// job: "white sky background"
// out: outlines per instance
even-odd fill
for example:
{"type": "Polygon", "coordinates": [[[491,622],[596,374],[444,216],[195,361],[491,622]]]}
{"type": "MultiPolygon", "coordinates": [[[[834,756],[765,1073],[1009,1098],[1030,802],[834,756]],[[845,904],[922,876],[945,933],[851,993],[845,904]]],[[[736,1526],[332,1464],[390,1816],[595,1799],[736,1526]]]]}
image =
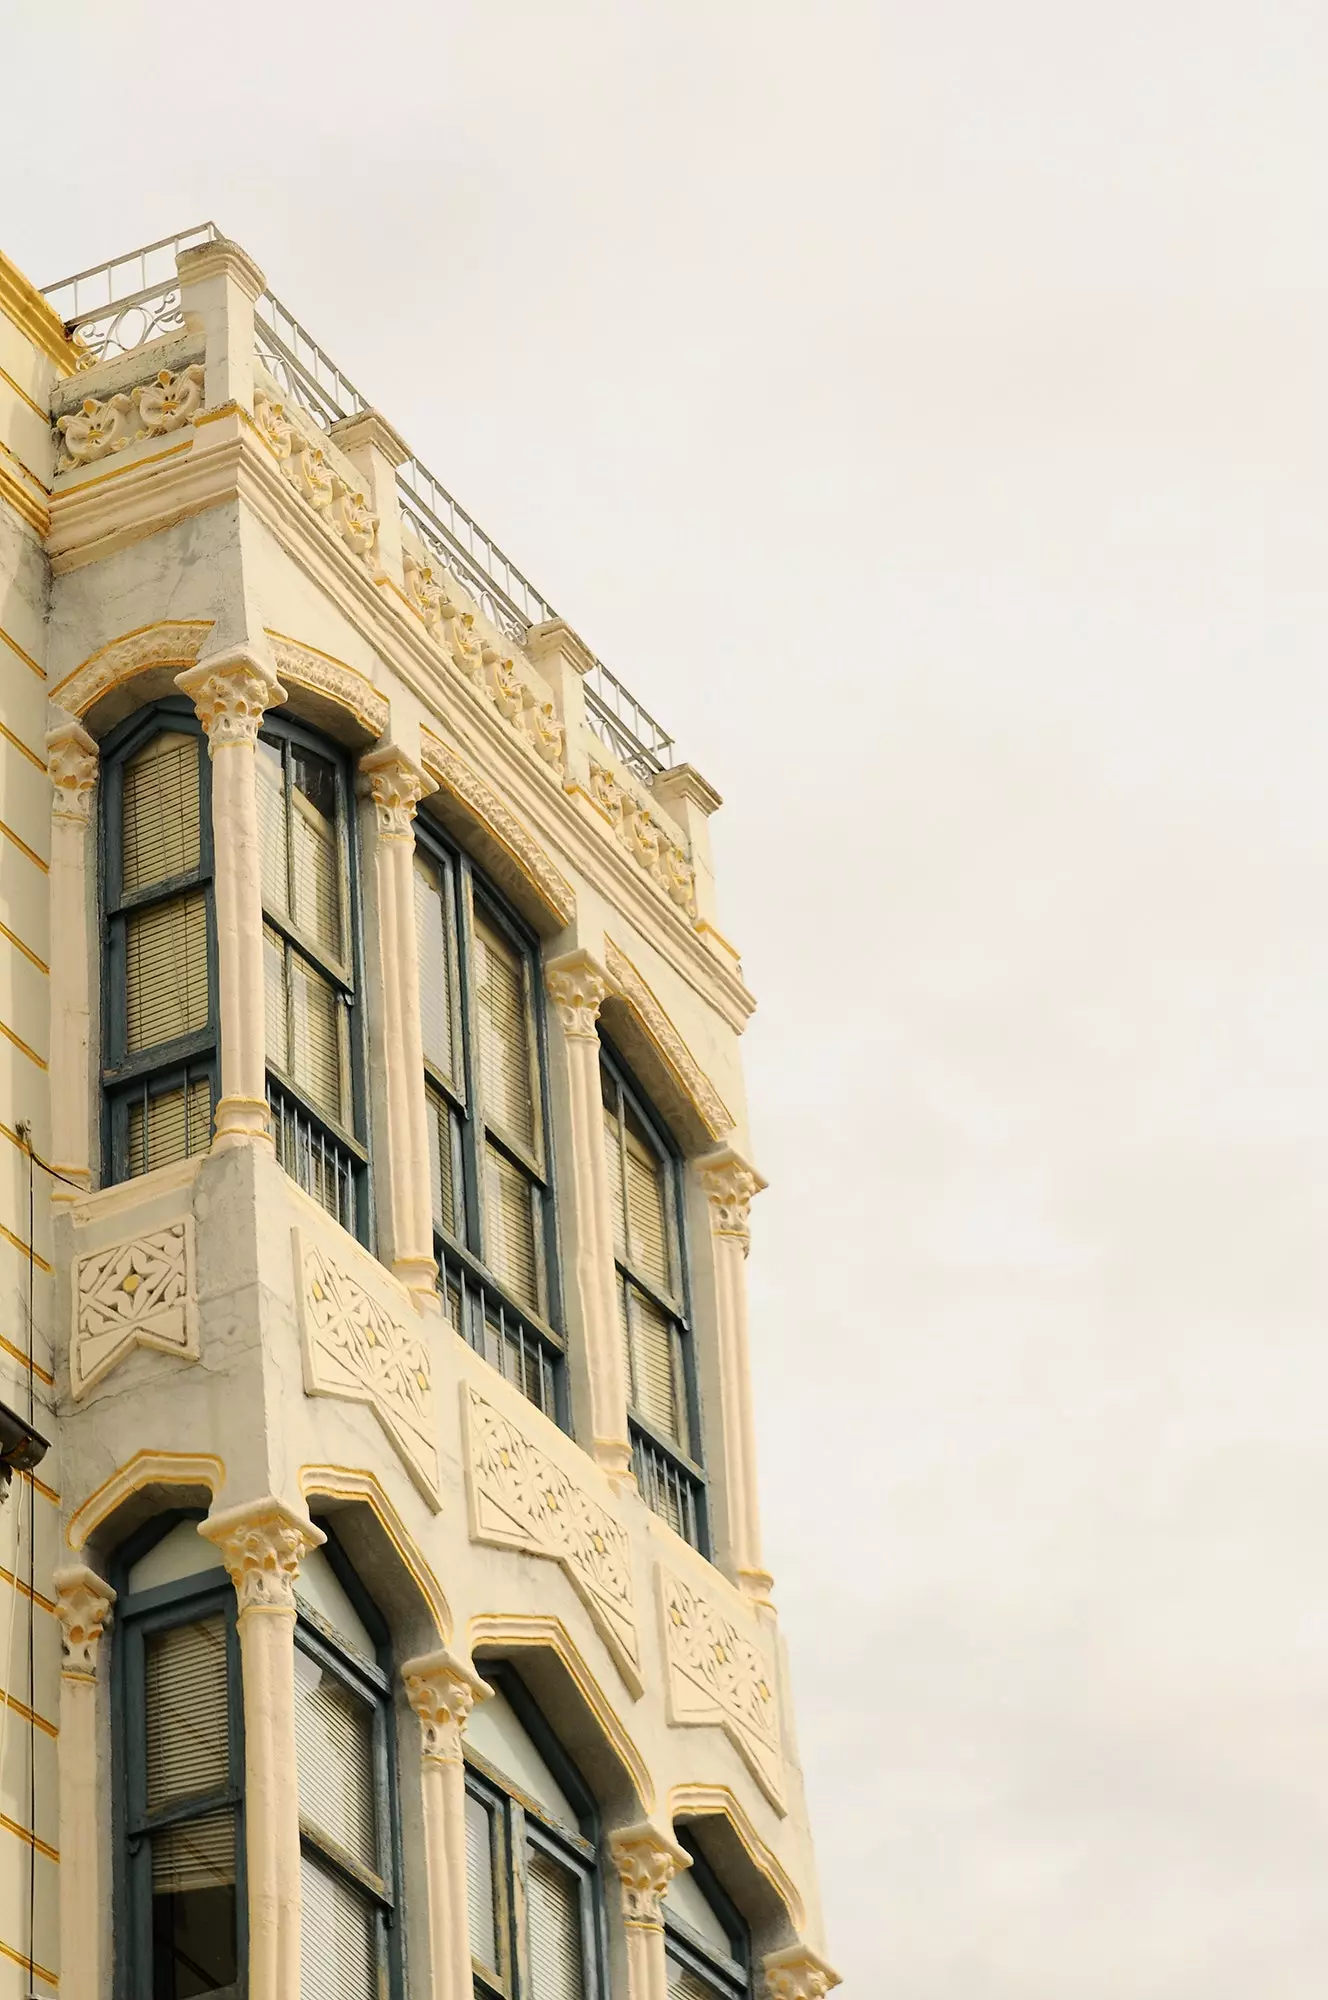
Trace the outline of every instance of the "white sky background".
{"type": "Polygon", "coordinates": [[[912,0],[797,8],[784,0],[211,9],[29,5],[0,32],[6,199],[0,241],[41,282],[210,215],[254,254],[281,296],[679,740],[728,801],[715,823],[724,917],[762,1004],[745,1040],[759,1161],[773,1185],[755,1210],[754,1337],[768,1550],[791,1648],[833,1955],[860,2000],[1319,2000],[1328,1953],[1328,1333],[1323,584],[1327,13],[1321,4],[912,0]]]}

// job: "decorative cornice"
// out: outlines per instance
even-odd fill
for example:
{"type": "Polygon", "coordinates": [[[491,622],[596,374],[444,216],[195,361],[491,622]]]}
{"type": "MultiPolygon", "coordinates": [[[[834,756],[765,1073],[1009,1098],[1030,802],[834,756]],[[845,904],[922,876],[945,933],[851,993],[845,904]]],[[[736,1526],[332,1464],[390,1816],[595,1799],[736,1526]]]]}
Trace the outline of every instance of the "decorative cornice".
{"type": "Polygon", "coordinates": [[[647,1822],[609,1833],[610,1853],[621,1882],[624,1923],[632,1927],[656,1930],[663,1927],[663,1901],[673,1877],[691,1866],[691,1857],[678,1844],[647,1822]]]}
{"type": "Polygon", "coordinates": [[[733,1128],[734,1120],[641,974],[611,938],[605,937],[605,969],[614,992],[627,1004],[655,1051],[673,1085],[711,1138],[717,1139],[733,1128]]]}
{"type": "Polygon", "coordinates": [[[52,729],[46,734],[47,768],[54,788],[52,814],[87,826],[91,818],[93,793],[98,777],[99,756],[97,744],[83,727],[72,719],[52,729]]]}
{"type": "Polygon", "coordinates": [[[731,1146],[701,1157],[697,1164],[709,1208],[712,1231],[717,1236],[728,1236],[740,1240],[745,1256],[750,1248],[750,1204],[753,1197],[769,1185],[731,1146]]]}
{"type": "Polygon", "coordinates": [[[61,1627],[62,1675],[74,1679],[95,1679],[100,1641],[117,1595],[113,1588],[86,1565],[77,1564],[55,1570],[53,1581],[56,1594],[55,1611],[61,1627]]]}
{"type": "Polygon", "coordinates": [[[689,801],[708,818],[723,804],[723,799],[694,766],[685,763],[670,767],[656,774],[651,781],[651,792],[663,805],[680,798],[689,801]]]}
{"type": "Polygon", "coordinates": [[[210,756],[223,747],[254,747],[265,710],[287,701],[287,690],[274,678],[263,659],[250,647],[240,646],[202,658],[195,666],[176,676],[176,684],[194,703],[196,713],[208,738],[210,756]]]}
{"type": "Polygon", "coordinates": [[[598,1040],[597,1021],[599,1009],[608,991],[605,974],[586,950],[576,950],[548,963],[545,968],[546,985],[565,1034],[574,1039],[598,1040]]]}
{"type": "Polygon", "coordinates": [[[53,362],[62,376],[73,375],[78,365],[79,351],[66,332],[63,322],[44,296],[4,254],[0,252],[0,310],[45,357],[53,362]]]}
{"type": "Polygon", "coordinates": [[[378,837],[382,840],[412,841],[415,812],[420,799],[438,788],[437,782],[396,745],[385,745],[368,753],[360,759],[359,768],[368,779],[375,810],[378,837]]]}
{"type": "Polygon", "coordinates": [[[274,663],[280,681],[292,683],[333,702],[355,718],[372,737],[379,738],[388,726],[390,710],[386,696],[360,671],[333,657],[268,627],[263,635],[271,642],[274,663]]]}
{"type": "Polygon", "coordinates": [[[422,761],[425,770],[437,779],[441,789],[457,800],[497,845],[526,884],[537,893],[541,903],[564,927],[575,915],[575,891],[525,825],[463,759],[430,730],[421,731],[422,761]]]}
{"type": "Polygon", "coordinates": [[[75,717],[84,717],[103,695],[139,674],[155,669],[185,669],[195,662],[213,624],[211,619],[163,620],[130,631],[105,644],[74,669],[51,691],[51,700],[75,717]]]}
{"type": "Polygon", "coordinates": [[[236,1591],[241,1616],[251,1612],[295,1613],[295,1584],[304,1555],[327,1539],[311,1520],[278,1499],[270,1496],[207,1517],[199,1526],[199,1533],[217,1546],[236,1591]]]}
{"type": "Polygon", "coordinates": [[[840,1975],[821,1957],[807,1946],[799,1943],[768,1954],[762,1962],[769,2000],[823,2000],[830,1991],[841,1983],[840,1975]]]}
{"type": "Polygon", "coordinates": [[[410,1703],[421,1723],[423,1758],[456,1763],[462,1761],[461,1737],[474,1704],[490,1697],[495,1691],[461,1660],[445,1648],[402,1664],[402,1677],[410,1703]]]}

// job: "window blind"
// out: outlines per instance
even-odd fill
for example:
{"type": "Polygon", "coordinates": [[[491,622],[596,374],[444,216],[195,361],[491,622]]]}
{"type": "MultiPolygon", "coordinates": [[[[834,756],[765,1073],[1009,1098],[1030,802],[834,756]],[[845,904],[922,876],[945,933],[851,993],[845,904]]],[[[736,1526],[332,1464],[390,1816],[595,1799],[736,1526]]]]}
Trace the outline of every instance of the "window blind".
{"type": "Polygon", "coordinates": [[[532,1311],[539,1311],[538,1267],[531,1185],[529,1178],[491,1143],[486,1146],[484,1159],[487,1260],[491,1269],[519,1303],[532,1311]]]}
{"type": "Polygon", "coordinates": [[[379,2000],[379,1973],[376,1913],[365,1895],[321,1865],[306,1852],[301,1860],[301,1975],[299,2000],[379,2000]]]}
{"type": "Polygon", "coordinates": [[[686,1448],[684,1400],[680,1392],[673,1321],[664,1311],[635,1286],[626,1287],[630,1327],[631,1377],[634,1406],[659,1433],[686,1448]]]}
{"type": "Polygon", "coordinates": [[[291,748],[291,856],[293,915],[298,926],[327,953],[339,961],[343,955],[339,842],[337,832],[337,789],[335,768],[326,760],[302,749],[291,748]]]}
{"type": "Polygon", "coordinates": [[[146,1745],[146,1802],[149,1811],[158,1811],[188,1799],[222,1791],[228,1782],[229,1717],[225,1622],[220,1616],[171,1627],[149,1636],[145,1643],[146,1745]]]}
{"type": "Polygon", "coordinates": [[[265,924],[263,938],[265,1026],[265,1040],[267,1059],[272,1065],[289,1074],[289,1035],[285,987],[285,944],[280,934],[265,924]]]}
{"type": "Polygon", "coordinates": [[[536,1129],[530,1041],[525,1000],[525,969],[521,957],[478,915],[475,921],[476,988],[478,1023],[478,1054],[485,1118],[528,1151],[534,1151],[536,1129]]]}
{"type": "Polygon", "coordinates": [[[201,890],[160,902],[127,917],[125,931],[126,1048],[131,1053],[159,1045],[207,1026],[209,1010],[206,896],[201,890]]]}
{"type": "Polygon", "coordinates": [[[492,1814],[484,1803],[467,1792],[465,1802],[465,1819],[469,1929],[472,1954],[493,1971],[498,1971],[495,1911],[492,1814]]]}
{"type": "Polygon", "coordinates": [[[199,738],[173,732],[160,735],[124,767],[122,800],[122,887],[126,894],[196,871],[200,863],[199,738]]]}
{"type": "Polygon", "coordinates": [[[126,1176],[134,1177],[208,1150],[211,1136],[211,1085],[206,1078],[191,1080],[175,1089],[152,1093],[145,1104],[141,1097],[131,1100],[128,1111],[126,1176]]]}
{"type": "Polygon", "coordinates": [[[429,1084],[426,1091],[430,1136],[431,1211],[435,1228],[454,1237],[459,1235],[455,1193],[451,1109],[442,1093],[429,1084]]]}
{"type": "Polygon", "coordinates": [[[580,1879],[534,1844],[528,1848],[526,1878],[527,1931],[529,1944],[531,2000],[584,2000],[585,1980],[581,1918],[580,1879]]]}
{"type": "Polygon", "coordinates": [[[657,1152],[653,1149],[632,1112],[625,1111],[626,1202],[632,1262],[641,1275],[655,1283],[663,1291],[672,1293],[666,1201],[666,1170],[657,1152]]]}
{"type": "Polygon", "coordinates": [[[368,1707],[335,1675],[304,1652],[297,1656],[295,1703],[298,1788],[301,1817],[311,1829],[375,1874],[379,1868],[372,1720],[368,1707]]]}
{"type": "Polygon", "coordinates": [[[286,833],[285,774],[281,750],[259,738],[257,746],[256,770],[262,899],[265,907],[275,915],[289,917],[288,859],[286,833]]]}
{"type": "Polygon", "coordinates": [[[232,1887],[235,1882],[235,1816],[232,1808],[164,1828],[151,1837],[152,1885],[153,1895],[180,1895],[198,1891],[232,1887]]]}
{"type": "Polygon", "coordinates": [[[302,955],[286,947],[291,1006],[292,1030],[287,1072],[326,1116],[339,1123],[346,1123],[346,1041],[343,1002],[335,989],[302,955]]]}
{"type": "Polygon", "coordinates": [[[724,1993],[724,1989],[702,1977],[699,1973],[670,1956],[668,1960],[668,2000],[715,2000],[724,1993]]]}
{"type": "Polygon", "coordinates": [[[626,1221],[626,1192],[620,1127],[616,1108],[606,1103],[603,1109],[604,1128],[603,1137],[610,1192],[613,1223],[613,1245],[615,1254],[622,1262],[627,1260],[626,1221]]]}
{"type": "Polygon", "coordinates": [[[414,901],[420,973],[420,996],[423,1051],[426,1060],[451,1081],[455,1076],[453,1052],[453,978],[449,930],[443,880],[438,869],[417,850],[414,859],[414,901]]]}

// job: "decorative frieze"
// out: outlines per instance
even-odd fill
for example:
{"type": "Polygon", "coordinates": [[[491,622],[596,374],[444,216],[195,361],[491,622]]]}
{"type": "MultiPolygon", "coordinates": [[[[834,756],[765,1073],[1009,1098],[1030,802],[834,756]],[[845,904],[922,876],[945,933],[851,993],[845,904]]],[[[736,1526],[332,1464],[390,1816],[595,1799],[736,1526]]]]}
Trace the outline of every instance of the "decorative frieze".
{"type": "Polygon", "coordinates": [[[187,1361],[199,1358],[193,1220],[188,1217],[160,1229],[79,1257],[73,1267],[73,1324],[70,1348],[71,1393],[77,1399],[109,1373],[135,1347],[154,1349],[187,1361]]]}
{"type": "Polygon", "coordinates": [[[592,797],[624,847],[680,911],[692,919],[696,918],[695,870],[683,849],[669,836],[640,801],[609,769],[590,759],[590,785],[592,797]]]}
{"type": "Polygon", "coordinates": [[[614,1518],[528,1438],[519,1427],[468,1386],[463,1404],[467,1435],[467,1475],[472,1539],[497,1546],[516,1549],[560,1563],[584,1603],[633,1694],[641,1693],[640,1656],[628,1536],[614,1518]]]}
{"type": "Polygon", "coordinates": [[[783,1765],[774,1674],[762,1647],[741,1631],[713,1599],[661,1566],[658,1572],[668,1679],[669,1720],[683,1726],[715,1725],[723,1728],[746,1761],[775,1809],[784,1813],[783,1765]]]}
{"type": "Polygon", "coordinates": [[[100,1641],[116,1598],[114,1589],[86,1565],[78,1564],[57,1570],[53,1579],[56,1591],[55,1610],[61,1628],[62,1672],[65,1676],[91,1680],[96,1676],[100,1641]]]}
{"type": "Polygon", "coordinates": [[[369,507],[364,493],[349,483],[329,460],[322,446],[291,421],[284,404],[261,395],[255,397],[254,412],[256,428],[286,479],[333,535],[371,568],[376,568],[378,520],[369,507]]]}
{"type": "Polygon", "coordinates": [[[62,415],[56,422],[59,449],[57,471],[66,471],[118,453],[145,438],[167,434],[191,422],[203,405],[204,366],[195,362],[177,373],[162,369],[151,380],[102,401],[90,396],[84,399],[80,410],[62,415]]]}
{"type": "Polygon", "coordinates": [[[388,700],[364,674],[335,658],[267,628],[264,634],[270,642],[278,676],[334,703],[351,715],[375,738],[382,736],[388,726],[390,710],[388,700]]]}
{"type": "Polygon", "coordinates": [[[573,888],[519,818],[489,786],[451,748],[429,730],[421,732],[423,766],[464,809],[468,820],[479,823],[486,838],[485,861],[503,886],[510,886],[503,876],[514,873],[526,885],[534,888],[551,913],[566,926],[576,913],[573,888]]]}
{"type": "Polygon", "coordinates": [[[369,1405],[417,1485],[434,1507],[438,1505],[439,1464],[431,1355],[421,1322],[407,1327],[329,1252],[296,1228],[292,1233],[306,1392],[369,1405]]]}
{"type": "Polygon", "coordinates": [[[95,652],[52,690],[51,700],[75,717],[83,717],[108,691],[151,669],[184,669],[196,660],[213,623],[211,619],[159,621],[123,634],[95,652]]]}
{"type": "Polygon", "coordinates": [[[521,678],[513,658],[486,640],[476,627],[475,618],[454,593],[453,578],[407,551],[403,559],[407,597],[426,627],[466,682],[493,704],[549,773],[561,779],[565,752],[564,731],[551,702],[521,678]]]}
{"type": "Polygon", "coordinates": [[[658,1107],[667,1115],[677,1107],[689,1125],[697,1125],[714,1140],[733,1128],[733,1117],[689,1050],[654,993],[634,965],[610,937],[605,937],[605,968],[614,991],[627,1003],[658,1057],[667,1076],[664,1099],[658,1107]]]}

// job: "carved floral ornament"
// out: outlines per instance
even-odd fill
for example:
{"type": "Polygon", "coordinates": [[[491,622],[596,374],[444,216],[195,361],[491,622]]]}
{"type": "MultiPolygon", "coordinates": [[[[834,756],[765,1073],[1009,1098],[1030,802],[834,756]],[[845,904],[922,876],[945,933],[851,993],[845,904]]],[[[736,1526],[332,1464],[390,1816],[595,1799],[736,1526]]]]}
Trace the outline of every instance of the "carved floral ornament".
{"type": "Polygon", "coordinates": [[[301,1562],[310,1549],[320,1546],[327,1538],[306,1515],[298,1514],[283,1502],[270,1497],[251,1505],[245,1505],[210,1517],[199,1525],[199,1533],[217,1546],[237,1594],[240,1612],[291,1612],[295,1611],[295,1587],[301,1562]]]}
{"type": "Polygon", "coordinates": [[[590,788],[594,800],[625,847],[680,911],[694,919],[696,915],[695,872],[687,855],[612,772],[592,759],[590,765],[590,788]]]}
{"type": "Polygon", "coordinates": [[[783,1761],[774,1673],[764,1651],[764,1640],[743,1631],[721,1604],[660,1565],[658,1574],[667,1666],[668,1707],[671,1721],[678,1726],[717,1726],[723,1729],[748,1764],[777,1813],[784,1814],[783,1761]]]}
{"type": "Polygon", "coordinates": [[[421,731],[422,757],[425,769],[438,780],[440,786],[466,809],[466,814],[481,825],[485,836],[501,850],[501,859],[491,858],[488,865],[501,874],[504,860],[537,893],[543,905],[565,926],[575,915],[575,896],[572,888],[522,822],[475,772],[432,731],[421,731]]]}
{"type": "Polygon", "coordinates": [[[287,693],[252,652],[240,647],[230,654],[210,655],[176,677],[176,684],[194,703],[196,712],[208,738],[211,756],[221,747],[241,746],[254,747],[265,711],[286,701],[287,693]]]}
{"type": "Polygon", "coordinates": [[[600,1008],[609,991],[606,979],[586,952],[566,956],[546,967],[546,984],[565,1034],[570,1038],[598,1042],[597,1020],[600,1008]]]}
{"type": "Polygon", "coordinates": [[[99,756],[97,744],[85,729],[72,719],[50,731],[46,735],[47,765],[54,789],[52,809],[54,815],[86,825],[91,819],[92,795],[97,781],[99,756]]]}
{"type": "Polygon", "coordinates": [[[423,623],[463,677],[473,688],[493,703],[550,775],[561,776],[564,768],[564,730],[551,702],[519,677],[514,660],[486,640],[476,628],[474,615],[453,594],[452,578],[408,552],[404,556],[407,597],[423,623]]]}
{"type": "Polygon", "coordinates": [[[71,1678],[94,1678],[96,1674],[99,1644],[116,1596],[115,1590],[87,1566],[79,1564],[55,1571],[56,1613],[61,1629],[62,1673],[71,1678]]]}
{"type": "Polygon", "coordinates": [[[154,1231],[78,1257],[73,1267],[73,1316],[69,1360],[71,1393],[77,1400],[138,1346],[185,1360],[196,1360],[199,1355],[195,1275],[193,1220],[190,1216],[154,1231]]]}
{"type": "Polygon", "coordinates": [[[740,1241],[745,1255],[750,1247],[750,1207],[753,1197],[767,1186],[765,1180],[733,1151],[727,1148],[699,1162],[700,1176],[708,1202],[712,1229],[715,1236],[735,1238],[740,1241]]]}
{"type": "Polygon", "coordinates": [[[763,1963],[767,1991],[771,2000],[823,2000],[830,1991],[841,1983],[840,1976],[825,1960],[805,1945],[797,1944],[767,1955],[763,1963]]]}
{"type": "Polygon", "coordinates": [[[372,568],[376,565],[378,518],[370,511],[365,494],[353,488],[329,462],[322,447],[291,422],[282,403],[260,396],[255,398],[255,423],[281,472],[326,527],[372,568]]]}
{"type": "Polygon", "coordinates": [[[643,1824],[612,1832],[609,1837],[611,1853],[622,1887],[624,1921],[631,1926],[655,1929],[663,1926],[663,1900],[675,1875],[691,1866],[691,1858],[685,1851],[651,1825],[643,1824]]]}
{"type": "Polygon", "coordinates": [[[419,800],[437,788],[437,784],[401,750],[389,745],[368,754],[360,760],[360,769],[368,778],[375,811],[378,836],[382,841],[413,841],[412,825],[419,800]]]}
{"type": "Polygon", "coordinates": [[[423,1758],[456,1763],[461,1761],[461,1734],[476,1702],[489,1698],[494,1690],[444,1648],[435,1653],[403,1664],[402,1674],[407,1696],[421,1723],[423,1758]]]}
{"type": "Polygon", "coordinates": [[[177,373],[161,370],[153,379],[103,401],[91,396],[85,398],[79,411],[64,414],[55,423],[61,444],[57,471],[89,464],[121,451],[144,438],[167,434],[193,420],[203,404],[204,365],[192,364],[177,373]]]}

